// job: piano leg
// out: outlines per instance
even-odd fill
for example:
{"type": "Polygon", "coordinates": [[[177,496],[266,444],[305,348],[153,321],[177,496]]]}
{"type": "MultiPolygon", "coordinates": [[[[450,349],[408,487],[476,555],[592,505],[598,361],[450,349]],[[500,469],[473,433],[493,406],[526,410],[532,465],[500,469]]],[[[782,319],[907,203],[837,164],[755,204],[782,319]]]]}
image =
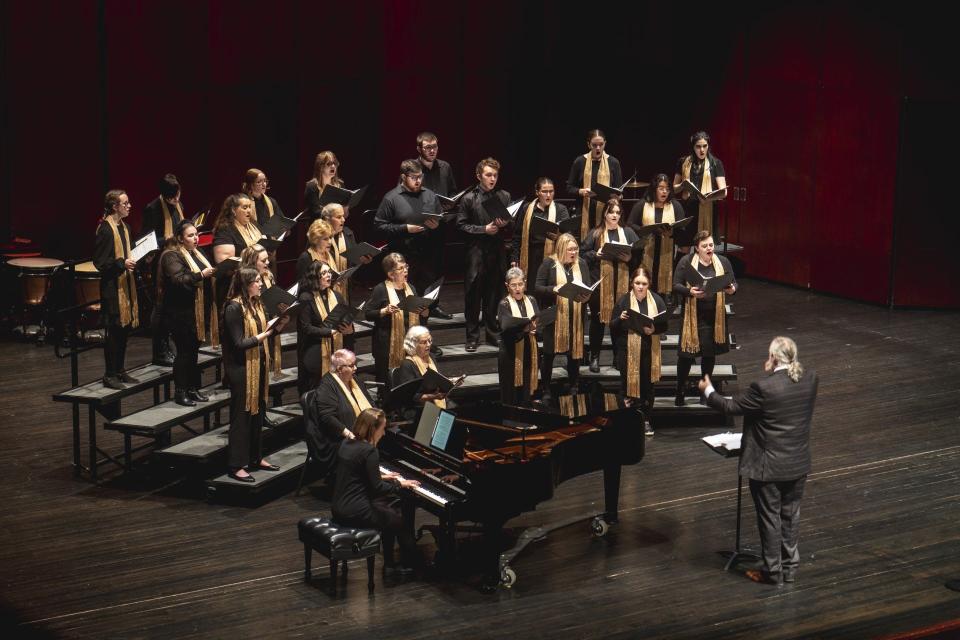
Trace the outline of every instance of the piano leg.
{"type": "Polygon", "coordinates": [[[621,471],[621,464],[610,464],[605,466],[603,470],[604,486],[605,508],[604,520],[609,524],[616,524],[618,521],[618,511],[621,471]]]}

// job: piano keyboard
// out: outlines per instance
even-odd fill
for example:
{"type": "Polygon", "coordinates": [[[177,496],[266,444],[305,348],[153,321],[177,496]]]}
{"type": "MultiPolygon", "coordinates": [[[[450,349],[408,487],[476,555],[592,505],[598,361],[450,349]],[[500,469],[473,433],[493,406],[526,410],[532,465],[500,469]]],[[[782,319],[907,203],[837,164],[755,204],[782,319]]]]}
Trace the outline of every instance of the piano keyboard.
{"type": "MultiPolygon", "coordinates": [[[[449,501],[442,496],[432,491],[421,485],[421,486],[411,488],[416,493],[439,505],[446,505],[449,501]]],[[[381,474],[396,473],[381,465],[380,467],[381,474]]],[[[405,480],[404,476],[400,476],[400,480],[405,480]]]]}

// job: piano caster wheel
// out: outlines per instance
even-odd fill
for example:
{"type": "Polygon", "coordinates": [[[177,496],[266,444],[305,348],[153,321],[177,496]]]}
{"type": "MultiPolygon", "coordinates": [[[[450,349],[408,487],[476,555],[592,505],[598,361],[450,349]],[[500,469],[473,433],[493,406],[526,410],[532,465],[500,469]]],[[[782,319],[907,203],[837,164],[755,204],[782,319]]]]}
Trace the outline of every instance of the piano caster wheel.
{"type": "Polygon", "coordinates": [[[510,588],[516,583],[517,577],[516,573],[511,567],[507,566],[501,572],[501,576],[500,585],[505,588],[510,588]]]}
{"type": "Polygon", "coordinates": [[[590,524],[591,532],[595,537],[604,537],[609,530],[609,525],[603,518],[598,516],[593,519],[590,524]]]}

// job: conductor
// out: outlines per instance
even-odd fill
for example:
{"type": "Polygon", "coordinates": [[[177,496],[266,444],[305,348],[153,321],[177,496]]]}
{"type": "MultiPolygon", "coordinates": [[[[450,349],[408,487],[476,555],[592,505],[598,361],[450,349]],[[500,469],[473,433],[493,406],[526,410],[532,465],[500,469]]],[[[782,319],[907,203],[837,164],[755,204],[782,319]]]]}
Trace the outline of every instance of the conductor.
{"type": "Polygon", "coordinates": [[[746,571],[747,577],[755,582],[774,584],[794,582],[800,558],[798,547],[799,527],[799,508],[811,462],[809,435],[818,386],[818,377],[814,371],[805,371],[797,358],[796,342],[787,337],[775,337],[771,343],[764,369],[772,375],[752,383],[746,392],[733,399],[726,399],[715,392],[708,375],[698,385],[709,406],[727,414],[744,416],[739,473],[749,479],[750,490],[757,512],[764,569],[746,571]]]}

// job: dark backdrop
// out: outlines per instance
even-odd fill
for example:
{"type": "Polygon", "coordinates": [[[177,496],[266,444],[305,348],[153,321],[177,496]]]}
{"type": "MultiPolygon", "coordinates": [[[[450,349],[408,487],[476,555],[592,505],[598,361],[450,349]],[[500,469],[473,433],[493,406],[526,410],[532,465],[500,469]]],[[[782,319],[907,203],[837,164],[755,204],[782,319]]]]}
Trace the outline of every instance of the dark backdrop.
{"type": "MultiPolygon", "coordinates": [[[[333,149],[349,187],[370,184],[369,209],[395,181],[400,160],[414,155],[416,132],[428,128],[440,137],[440,156],[453,163],[459,184],[469,183],[477,159],[491,154],[502,162],[502,185],[515,194],[529,191],[537,175],[549,175],[561,184],[592,126],[606,130],[609,151],[644,180],[659,170],[671,173],[693,130],[708,129],[732,184],[745,189],[745,198],[725,202],[721,218],[733,240],[744,244],[743,261],[752,275],[872,302],[960,307],[960,289],[947,281],[948,238],[957,230],[951,204],[929,179],[921,191],[913,188],[934,170],[927,154],[941,142],[935,119],[957,112],[956,76],[951,67],[949,24],[913,3],[910,15],[869,12],[830,2],[760,10],[733,3],[684,11],[666,3],[594,4],[574,12],[551,2],[387,2],[381,3],[113,1],[8,3],[3,28],[3,69],[8,98],[3,107],[2,173],[8,180],[1,199],[0,235],[30,237],[54,258],[89,256],[105,189],[125,188],[135,204],[131,222],[138,229],[140,208],[156,195],[156,179],[169,170],[180,176],[189,213],[223,201],[249,166],[264,170],[285,213],[297,213],[316,152],[333,149]],[[909,233],[919,215],[938,233],[909,233]]],[[[358,214],[350,225],[369,233],[358,214]]]]}

